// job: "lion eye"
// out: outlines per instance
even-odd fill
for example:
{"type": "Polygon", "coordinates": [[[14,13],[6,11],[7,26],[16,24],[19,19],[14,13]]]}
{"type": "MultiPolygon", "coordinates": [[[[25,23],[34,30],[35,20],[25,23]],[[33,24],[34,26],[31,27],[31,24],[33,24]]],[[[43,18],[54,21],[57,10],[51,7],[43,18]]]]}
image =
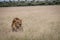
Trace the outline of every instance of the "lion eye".
{"type": "Polygon", "coordinates": [[[20,23],[19,25],[21,25],[20,23]]]}

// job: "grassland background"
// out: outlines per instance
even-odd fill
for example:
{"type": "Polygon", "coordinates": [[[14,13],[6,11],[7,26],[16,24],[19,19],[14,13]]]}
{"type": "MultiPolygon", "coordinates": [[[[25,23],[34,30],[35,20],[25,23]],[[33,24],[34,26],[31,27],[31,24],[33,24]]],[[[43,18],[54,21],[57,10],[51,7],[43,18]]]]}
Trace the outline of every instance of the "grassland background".
{"type": "Polygon", "coordinates": [[[28,7],[30,6],[26,7],[0,7],[0,40],[60,40],[60,6],[55,6],[57,5],[53,6],[32,6],[28,7]],[[22,31],[24,32],[12,32],[11,27],[12,20],[16,17],[17,17],[21,19],[22,19],[23,23],[22,25],[24,30],[22,31]]]}

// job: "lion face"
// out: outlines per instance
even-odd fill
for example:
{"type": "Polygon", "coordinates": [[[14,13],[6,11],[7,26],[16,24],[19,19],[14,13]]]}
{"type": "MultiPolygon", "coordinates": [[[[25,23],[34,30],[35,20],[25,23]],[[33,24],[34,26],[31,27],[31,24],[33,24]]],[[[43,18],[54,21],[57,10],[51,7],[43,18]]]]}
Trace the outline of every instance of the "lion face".
{"type": "Polygon", "coordinates": [[[12,22],[12,31],[15,31],[22,30],[22,20],[18,18],[14,18],[12,22]]]}

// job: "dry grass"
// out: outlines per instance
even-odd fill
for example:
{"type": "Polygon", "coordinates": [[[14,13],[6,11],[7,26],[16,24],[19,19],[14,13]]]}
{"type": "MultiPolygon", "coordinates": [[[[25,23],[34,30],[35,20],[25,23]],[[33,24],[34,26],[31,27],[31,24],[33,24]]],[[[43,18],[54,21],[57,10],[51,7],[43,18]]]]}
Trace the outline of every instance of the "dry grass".
{"type": "Polygon", "coordinates": [[[36,7],[33,6],[31,7],[12,7],[0,8],[0,40],[60,40],[60,6],[34,6],[36,7]],[[22,24],[24,31],[22,32],[12,32],[11,29],[11,23],[14,17],[15,18],[16,17],[21,18],[23,21],[23,26],[22,24]]]}

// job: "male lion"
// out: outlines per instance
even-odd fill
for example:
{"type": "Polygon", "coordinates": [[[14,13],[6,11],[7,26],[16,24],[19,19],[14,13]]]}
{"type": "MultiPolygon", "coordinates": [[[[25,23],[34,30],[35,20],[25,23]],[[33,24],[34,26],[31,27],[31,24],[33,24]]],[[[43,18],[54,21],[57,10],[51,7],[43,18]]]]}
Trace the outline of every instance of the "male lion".
{"type": "Polygon", "coordinates": [[[12,28],[12,31],[16,31],[16,32],[20,30],[20,31],[23,30],[22,25],[22,20],[18,18],[14,18],[12,22],[12,26],[11,24],[12,28]]]}

